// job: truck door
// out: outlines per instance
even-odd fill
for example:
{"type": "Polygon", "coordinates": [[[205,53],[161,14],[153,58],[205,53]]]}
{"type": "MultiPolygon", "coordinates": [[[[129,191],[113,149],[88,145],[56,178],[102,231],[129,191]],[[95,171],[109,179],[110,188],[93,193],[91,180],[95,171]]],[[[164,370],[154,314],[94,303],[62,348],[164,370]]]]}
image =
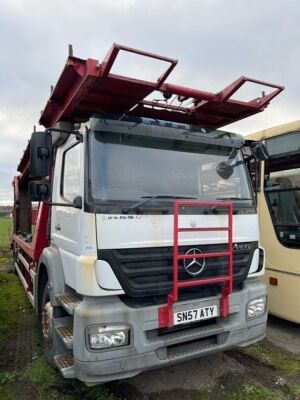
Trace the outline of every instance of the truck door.
{"type": "Polygon", "coordinates": [[[58,248],[63,266],[66,283],[72,287],[75,287],[76,263],[81,251],[80,231],[81,215],[81,210],[73,207],[68,207],[73,201],[76,196],[83,196],[83,145],[73,138],[57,150],[55,173],[53,184],[53,202],[66,203],[66,206],[52,206],[51,231],[51,243],[58,248]]]}

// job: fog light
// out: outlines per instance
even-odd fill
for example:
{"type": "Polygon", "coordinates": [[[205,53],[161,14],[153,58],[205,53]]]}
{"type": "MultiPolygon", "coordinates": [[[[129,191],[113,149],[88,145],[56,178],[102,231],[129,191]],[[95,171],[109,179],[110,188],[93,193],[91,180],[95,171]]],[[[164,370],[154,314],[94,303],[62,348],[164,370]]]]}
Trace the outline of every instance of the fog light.
{"type": "Polygon", "coordinates": [[[111,348],[125,346],[129,344],[129,327],[122,325],[96,325],[88,327],[88,335],[89,347],[92,349],[96,349],[111,348]]]}
{"type": "Polygon", "coordinates": [[[251,319],[259,317],[265,313],[266,307],[266,297],[264,296],[265,297],[260,297],[253,300],[248,303],[247,308],[247,315],[248,319],[251,319]]]}

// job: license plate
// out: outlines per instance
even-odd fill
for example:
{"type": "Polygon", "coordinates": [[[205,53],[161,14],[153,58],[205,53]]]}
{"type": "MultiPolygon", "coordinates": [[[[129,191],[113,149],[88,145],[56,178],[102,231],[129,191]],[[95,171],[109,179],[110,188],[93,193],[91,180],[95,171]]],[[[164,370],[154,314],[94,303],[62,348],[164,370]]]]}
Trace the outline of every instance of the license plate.
{"type": "Polygon", "coordinates": [[[173,317],[174,315],[174,325],[177,325],[191,322],[204,320],[216,317],[218,316],[218,306],[216,305],[212,305],[210,306],[195,308],[191,309],[177,312],[174,312],[173,317]]]}

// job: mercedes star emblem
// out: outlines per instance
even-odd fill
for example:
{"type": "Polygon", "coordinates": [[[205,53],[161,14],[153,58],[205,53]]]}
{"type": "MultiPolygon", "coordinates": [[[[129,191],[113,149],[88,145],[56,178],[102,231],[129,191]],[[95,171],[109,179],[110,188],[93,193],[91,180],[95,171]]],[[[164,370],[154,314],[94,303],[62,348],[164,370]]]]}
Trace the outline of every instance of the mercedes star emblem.
{"type": "MultiPolygon", "coordinates": [[[[190,259],[184,259],[183,261],[183,265],[187,273],[191,275],[197,275],[201,273],[205,266],[205,259],[203,258],[195,258],[197,257],[190,259]]],[[[191,248],[191,249],[187,251],[185,255],[192,255],[196,256],[198,254],[203,254],[203,253],[200,249],[196,248],[191,248]]]]}

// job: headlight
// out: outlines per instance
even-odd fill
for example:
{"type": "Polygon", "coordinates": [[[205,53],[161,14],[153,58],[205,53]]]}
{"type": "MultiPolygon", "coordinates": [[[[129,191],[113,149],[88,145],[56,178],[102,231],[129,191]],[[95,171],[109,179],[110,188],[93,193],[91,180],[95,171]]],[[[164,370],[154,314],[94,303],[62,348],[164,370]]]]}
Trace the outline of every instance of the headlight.
{"type": "Polygon", "coordinates": [[[256,318],[259,317],[265,313],[266,309],[266,301],[267,301],[265,296],[254,299],[247,304],[247,318],[250,319],[256,318]]]}
{"type": "Polygon", "coordinates": [[[92,349],[96,349],[113,348],[118,347],[125,346],[129,344],[129,327],[122,325],[95,325],[89,327],[87,332],[88,336],[89,347],[92,349]]]}

